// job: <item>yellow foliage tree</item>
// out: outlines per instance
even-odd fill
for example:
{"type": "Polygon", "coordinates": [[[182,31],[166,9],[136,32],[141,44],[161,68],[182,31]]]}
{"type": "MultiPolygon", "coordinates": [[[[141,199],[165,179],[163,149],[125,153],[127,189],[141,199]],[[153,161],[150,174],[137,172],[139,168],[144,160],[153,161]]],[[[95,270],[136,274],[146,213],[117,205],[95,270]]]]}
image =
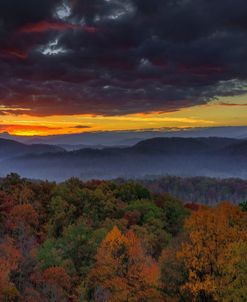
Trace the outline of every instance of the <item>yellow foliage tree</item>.
{"type": "Polygon", "coordinates": [[[108,233],[106,237],[102,242],[98,250],[96,258],[96,263],[90,274],[90,280],[94,286],[94,297],[95,301],[120,302],[136,302],[161,301],[159,292],[157,288],[159,283],[160,273],[157,263],[150,257],[146,256],[139,240],[133,231],[129,231],[125,234],[122,234],[120,230],[115,226],[112,231],[108,233]]]}
{"type": "Polygon", "coordinates": [[[222,277],[219,284],[218,293],[218,301],[231,302],[236,301],[247,302],[247,242],[240,240],[239,242],[235,242],[230,245],[228,251],[226,255],[226,261],[222,268],[222,277]]]}
{"type": "Polygon", "coordinates": [[[177,254],[178,259],[183,261],[188,273],[188,280],[183,287],[184,290],[188,290],[194,298],[194,301],[229,301],[222,298],[222,290],[227,284],[229,285],[234,282],[234,273],[229,280],[230,275],[226,273],[229,262],[229,254],[233,262],[232,269],[237,262],[234,258],[233,249],[236,243],[246,243],[247,237],[247,214],[241,211],[239,207],[226,202],[219,205],[215,208],[202,207],[188,218],[185,224],[185,229],[188,231],[189,241],[183,244],[181,250],[177,254]]]}

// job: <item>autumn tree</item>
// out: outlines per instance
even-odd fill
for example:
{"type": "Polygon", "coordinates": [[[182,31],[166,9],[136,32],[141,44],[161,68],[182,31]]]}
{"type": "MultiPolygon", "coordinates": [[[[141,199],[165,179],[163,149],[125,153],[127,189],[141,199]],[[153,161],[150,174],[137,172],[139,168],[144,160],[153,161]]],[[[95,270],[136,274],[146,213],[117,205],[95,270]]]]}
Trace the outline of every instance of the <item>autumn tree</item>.
{"type": "Polygon", "coordinates": [[[161,288],[164,298],[166,302],[174,302],[191,301],[191,298],[188,293],[182,290],[182,285],[186,282],[187,278],[187,272],[185,266],[181,260],[177,259],[176,254],[179,249],[181,244],[185,239],[182,233],[179,237],[173,238],[171,242],[168,247],[163,250],[159,258],[159,265],[161,273],[161,288]]]}
{"type": "MultiPolygon", "coordinates": [[[[226,275],[231,278],[227,281],[228,287],[235,282],[235,274],[230,275],[225,272],[229,266],[229,259],[233,259],[229,255],[234,256],[233,248],[236,243],[240,243],[245,244],[247,239],[247,217],[246,213],[242,212],[238,206],[231,205],[230,203],[222,203],[215,208],[201,207],[201,209],[193,213],[187,220],[185,224],[185,228],[188,233],[189,238],[188,242],[184,243],[181,250],[177,255],[179,260],[182,260],[187,270],[188,275],[188,279],[183,288],[191,293],[195,301],[224,301],[220,298],[222,289],[222,284],[226,283],[226,275]]],[[[236,271],[238,260],[231,265],[236,271]]]]}
{"type": "Polygon", "coordinates": [[[35,210],[32,205],[31,206],[29,203],[16,205],[9,211],[8,216],[6,223],[7,230],[6,231],[10,237],[15,248],[17,249],[20,256],[20,259],[16,268],[12,270],[12,278],[14,283],[16,287],[20,293],[21,299],[24,299],[24,301],[28,301],[25,296],[26,290],[31,287],[30,277],[36,265],[35,254],[37,246],[37,237],[36,239],[38,225],[39,223],[38,218],[38,214],[35,210]]]}
{"type": "Polygon", "coordinates": [[[60,301],[60,302],[64,301],[68,301],[69,292],[71,285],[71,280],[70,278],[64,269],[60,267],[51,267],[44,271],[43,274],[44,285],[43,287],[46,294],[46,296],[50,302],[54,301],[55,302],[60,301]]]}
{"type": "Polygon", "coordinates": [[[17,270],[20,260],[21,256],[18,250],[14,247],[13,242],[10,237],[6,237],[2,243],[0,245],[0,300],[3,301],[15,301],[16,297],[20,294],[19,293],[14,283],[12,282],[11,277],[11,273],[16,270],[17,270]]]}
{"type": "Polygon", "coordinates": [[[229,245],[227,252],[226,252],[224,265],[222,267],[222,277],[219,283],[218,294],[218,300],[226,302],[238,301],[247,302],[247,241],[240,240],[239,242],[235,242],[229,245]]]}
{"type": "Polygon", "coordinates": [[[9,214],[9,213],[14,205],[14,202],[10,195],[5,193],[5,192],[0,190],[0,228],[1,226],[0,237],[4,231],[4,227],[9,214]]]}
{"type": "Polygon", "coordinates": [[[34,245],[35,241],[36,229],[38,225],[38,215],[34,208],[29,204],[23,204],[21,205],[17,205],[13,207],[9,213],[8,217],[7,226],[9,230],[12,237],[14,238],[16,245],[20,250],[24,258],[28,254],[34,245]]]}
{"type": "Polygon", "coordinates": [[[96,263],[90,274],[90,281],[94,288],[94,297],[95,301],[120,302],[135,302],[160,301],[160,295],[158,289],[160,273],[156,262],[151,257],[146,256],[140,241],[134,233],[133,231],[129,231],[125,234],[122,234],[120,230],[115,226],[102,242],[98,250],[96,257],[96,263]]]}
{"type": "Polygon", "coordinates": [[[31,229],[38,225],[38,215],[37,213],[31,204],[26,203],[26,204],[17,205],[13,207],[9,214],[9,225],[10,229],[17,230],[24,229],[30,233],[31,229]]]}

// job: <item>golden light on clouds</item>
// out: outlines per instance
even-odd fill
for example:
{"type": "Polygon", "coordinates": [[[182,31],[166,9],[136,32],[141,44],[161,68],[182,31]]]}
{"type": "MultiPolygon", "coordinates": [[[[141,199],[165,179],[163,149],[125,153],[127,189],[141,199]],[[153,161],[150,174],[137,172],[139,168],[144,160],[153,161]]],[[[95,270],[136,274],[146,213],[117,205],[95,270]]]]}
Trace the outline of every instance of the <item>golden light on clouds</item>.
{"type": "MultiPolygon", "coordinates": [[[[156,112],[145,114],[144,113],[118,116],[84,115],[70,115],[41,117],[29,116],[27,111],[17,108],[13,108],[13,114],[10,110],[0,117],[0,132],[6,131],[14,135],[25,135],[27,136],[40,135],[68,134],[95,131],[107,131],[136,130],[174,128],[178,129],[202,127],[227,126],[242,126],[247,125],[247,106],[246,95],[243,96],[222,98],[204,105],[200,105],[182,109],[174,112],[162,113],[156,112]],[[18,110],[18,114],[14,113],[18,110]]],[[[0,111],[4,111],[1,106],[0,111]]]]}

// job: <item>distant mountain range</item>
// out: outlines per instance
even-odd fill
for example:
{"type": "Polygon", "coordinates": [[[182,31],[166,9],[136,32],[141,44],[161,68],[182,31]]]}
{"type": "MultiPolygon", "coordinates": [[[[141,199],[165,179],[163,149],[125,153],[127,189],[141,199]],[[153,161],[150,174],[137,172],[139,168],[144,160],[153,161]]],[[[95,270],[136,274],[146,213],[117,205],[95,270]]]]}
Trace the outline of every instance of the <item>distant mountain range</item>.
{"type": "Polygon", "coordinates": [[[28,154],[35,154],[54,153],[66,151],[63,148],[58,146],[45,144],[33,144],[29,145],[14,141],[13,140],[3,139],[0,138],[0,160],[11,158],[18,156],[22,156],[28,154]]]}
{"type": "Polygon", "coordinates": [[[98,178],[104,179],[122,177],[129,178],[138,177],[166,175],[191,176],[210,176],[223,178],[236,177],[247,179],[247,140],[242,140],[227,138],[182,138],[175,137],[171,138],[154,138],[142,141],[130,147],[86,148],[70,151],[65,151],[65,149],[59,146],[55,146],[39,144],[28,145],[8,140],[0,139],[0,175],[4,175],[11,172],[17,172],[23,176],[31,178],[56,180],[61,181],[70,177],[75,176],[85,179],[98,178]]]}
{"type": "Polygon", "coordinates": [[[141,141],[144,140],[157,137],[185,137],[189,138],[204,137],[222,137],[240,139],[247,139],[247,126],[233,127],[214,127],[204,128],[182,129],[172,129],[168,128],[157,130],[122,131],[111,131],[93,132],[74,134],[61,135],[39,136],[30,137],[20,136],[13,136],[6,132],[0,134],[0,138],[13,140],[27,144],[40,144],[59,145],[66,146],[66,150],[73,150],[81,147],[84,148],[88,146],[94,148],[109,146],[132,146],[141,141]]]}

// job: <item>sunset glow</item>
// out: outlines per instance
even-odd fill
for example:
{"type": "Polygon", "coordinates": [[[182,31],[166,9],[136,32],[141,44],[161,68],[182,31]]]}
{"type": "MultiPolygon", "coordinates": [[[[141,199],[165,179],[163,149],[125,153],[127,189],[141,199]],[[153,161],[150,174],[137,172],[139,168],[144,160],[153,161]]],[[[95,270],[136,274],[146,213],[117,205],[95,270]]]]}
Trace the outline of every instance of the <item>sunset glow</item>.
{"type": "Polygon", "coordinates": [[[31,1],[20,2],[13,0],[0,2],[0,17],[2,29],[0,33],[0,66],[1,70],[0,89],[0,132],[7,132],[12,135],[25,136],[67,134],[102,131],[171,130],[202,127],[247,126],[247,104],[246,49],[242,41],[246,40],[244,28],[246,21],[245,15],[235,13],[236,6],[234,1],[229,1],[225,4],[226,16],[222,18],[220,5],[205,1],[200,6],[195,0],[187,1],[99,1],[100,5],[94,5],[92,1],[57,0],[31,1]],[[239,18],[238,22],[233,18],[239,18]]]}
{"type": "Polygon", "coordinates": [[[68,134],[85,132],[106,131],[133,130],[163,130],[167,128],[172,130],[202,127],[233,126],[242,126],[246,125],[247,107],[243,97],[241,98],[236,98],[231,101],[227,98],[222,99],[203,105],[195,106],[172,112],[164,113],[159,112],[134,114],[115,116],[89,115],[60,115],[40,117],[27,115],[28,110],[19,108],[11,109],[14,112],[2,115],[0,128],[1,132],[7,132],[13,135],[28,136],[43,135],[68,134]],[[20,114],[14,114],[15,110],[20,114]]]}

